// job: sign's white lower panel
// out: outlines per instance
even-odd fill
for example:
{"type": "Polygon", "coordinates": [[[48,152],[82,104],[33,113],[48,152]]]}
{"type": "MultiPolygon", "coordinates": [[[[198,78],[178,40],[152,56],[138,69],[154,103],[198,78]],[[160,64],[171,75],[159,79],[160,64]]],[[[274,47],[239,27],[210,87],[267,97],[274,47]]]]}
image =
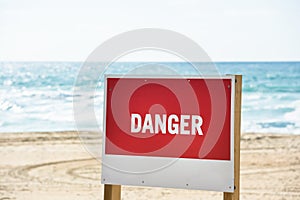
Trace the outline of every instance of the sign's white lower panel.
{"type": "Polygon", "coordinates": [[[234,188],[234,174],[233,159],[230,161],[208,160],[178,158],[180,159],[154,157],[132,156],[104,155],[102,166],[102,184],[119,184],[124,185],[147,186],[162,187],[191,189],[208,190],[224,192],[233,192],[234,188]]]}

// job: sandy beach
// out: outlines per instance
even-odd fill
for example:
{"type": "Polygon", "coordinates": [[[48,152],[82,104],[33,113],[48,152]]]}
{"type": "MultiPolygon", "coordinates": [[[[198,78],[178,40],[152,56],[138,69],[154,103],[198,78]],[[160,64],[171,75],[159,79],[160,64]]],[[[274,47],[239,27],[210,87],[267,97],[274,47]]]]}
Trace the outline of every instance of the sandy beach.
{"type": "MultiPolygon", "coordinates": [[[[73,199],[87,200],[94,199],[103,199],[103,186],[100,182],[101,168],[101,163],[90,155],[83,146],[76,132],[64,132],[24,133],[0,133],[0,200],[18,199],[23,200],[46,199],[73,199]]],[[[241,147],[241,199],[263,199],[267,200],[300,199],[300,135],[260,134],[249,134],[242,134],[241,147]]],[[[122,186],[122,199],[218,199],[222,199],[222,193],[205,191],[174,189],[122,186]]],[[[99,138],[96,133],[90,132],[85,133],[87,140],[92,145],[98,145],[99,138]]]]}

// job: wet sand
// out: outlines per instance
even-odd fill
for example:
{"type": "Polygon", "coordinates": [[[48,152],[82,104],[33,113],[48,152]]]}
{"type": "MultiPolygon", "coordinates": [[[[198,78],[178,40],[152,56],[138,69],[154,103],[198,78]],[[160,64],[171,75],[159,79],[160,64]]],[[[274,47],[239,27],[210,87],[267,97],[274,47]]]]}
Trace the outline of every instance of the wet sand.
{"type": "MultiPolygon", "coordinates": [[[[30,133],[0,133],[0,200],[18,199],[23,200],[49,200],[47,199],[78,200],[103,199],[103,186],[100,182],[101,172],[101,163],[90,155],[83,146],[76,132],[64,132],[30,133]]],[[[243,134],[241,142],[241,199],[262,199],[267,200],[300,199],[300,135],[260,134],[243,134]]],[[[122,199],[126,200],[141,199],[222,199],[222,193],[205,191],[174,189],[142,187],[122,186],[122,199]]],[[[101,140],[97,134],[92,132],[83,133],[88,143],[97,147],[101,140]]]]}

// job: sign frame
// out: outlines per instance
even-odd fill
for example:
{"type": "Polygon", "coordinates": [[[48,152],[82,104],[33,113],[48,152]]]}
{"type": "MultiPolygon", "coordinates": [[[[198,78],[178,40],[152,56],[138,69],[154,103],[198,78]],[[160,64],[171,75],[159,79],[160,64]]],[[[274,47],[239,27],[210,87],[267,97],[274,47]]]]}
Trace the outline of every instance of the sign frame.
{"type": "MultiPolygon", "coordinates": [[[[239,164],[239,152],[237,156],[236,144],[237,138],[239,141],[239,135],[236,139],[237,126],[240,127],[240,118],[238,123],[235,124],[237,112],[236,100],[237,96],[236,89],[236,82],[239,77],[241,83],[241,76],[234,75],[218,76],[205,76],[201,77],[191,76],[135,76],[110,75],[105,75],[104,116],[104,121],[105,121],[106,112],[107,90],[107,78],[143,78],[147,79],[152,78],[173,78],[194,79],[192,78],[201,79],[231,79],[231,111],[230,142],[231,146],[230,153],[230,161],[203,160],[199,160],[183,158],[162,158],[138,156],[133,156],[105,155],[105,139],[106,127],[104,122],[103,138],[103,150],[102,175],[101,182],[108,187],[119,185],[151,186],[158,187],[195,189],[218,191],[224,192],[224,197],[235,193],[238,187],[237,178],[239,184],[239,175],[236,177],[236,169],[237,159],[239,164]],[[136,159],[140,161],[143,160],[144,163],[154,163],[159,162],[163,159],[167,159],[172,165],[160,170],[147,173],[133,173],[121,172],[117,169],[111,166],[110,163],[132,163],[136,159]],[[206,179],[204,178],[200,180],[193,181],[192,179],[198,174],[204,174],[212,172],[212,170],[214,175],[206,179]],[[225,185],[220,183],[219,175],[224,174],[224,170],[230,172],[226,179],[229,184],[225,185]],[[150,181],[158,178],[161,180],[169,180],[159,185],[154,181],[150,181]],[[178,169],[183,169],[185,168],[189,168],[188,173],[179,173],[178,169]],[[172,172],[171,174],[176,174],[176,176],[170,176],[171,173],[166,173],[165,169],[167,169],[172,172]]],[[[127,167],[131,168],[130,164],[127,167]]]]}

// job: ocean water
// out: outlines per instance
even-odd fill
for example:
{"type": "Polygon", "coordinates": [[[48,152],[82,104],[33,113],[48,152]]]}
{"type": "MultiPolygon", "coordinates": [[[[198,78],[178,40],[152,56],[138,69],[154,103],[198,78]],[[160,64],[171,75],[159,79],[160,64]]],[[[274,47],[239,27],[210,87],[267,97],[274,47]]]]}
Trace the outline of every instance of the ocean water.
{"type": "MultiPolygon", "coordinates": [[[[82,63],[76,62],[2,62],[0,65],[0,132],[54,131],[63,130],[72,130],[76,129],[73,114],[73,94],[74,84],[82,63]]],[[[221,74],[243,74],[242,122],[242,131],[245,132],[300,134],[300,62],[227,62],[225,63],[216,63],[216,67],[221,74]]],[[[102,123],[102,114],[103,94],[101,91],[101,82],[99,82],[99,86],[95,96],[89,98],[95,98],[95,111],[98,117],[99,127],[102,123]]],[[[123,73],[132,65],[136,65],[136,63],[116,63],[111,69],[110,73],[123,73]]],[[[177,70],[189,74],[190,70],[187,63],[163,63],[173,67],[177,70]]],[[[85,125],[86,129],[92,130],[98,127],[91,126],[87,120],[85,125]]],[[[82,84],[88,88],[91,87],[87,82],[82,84]]]]}

